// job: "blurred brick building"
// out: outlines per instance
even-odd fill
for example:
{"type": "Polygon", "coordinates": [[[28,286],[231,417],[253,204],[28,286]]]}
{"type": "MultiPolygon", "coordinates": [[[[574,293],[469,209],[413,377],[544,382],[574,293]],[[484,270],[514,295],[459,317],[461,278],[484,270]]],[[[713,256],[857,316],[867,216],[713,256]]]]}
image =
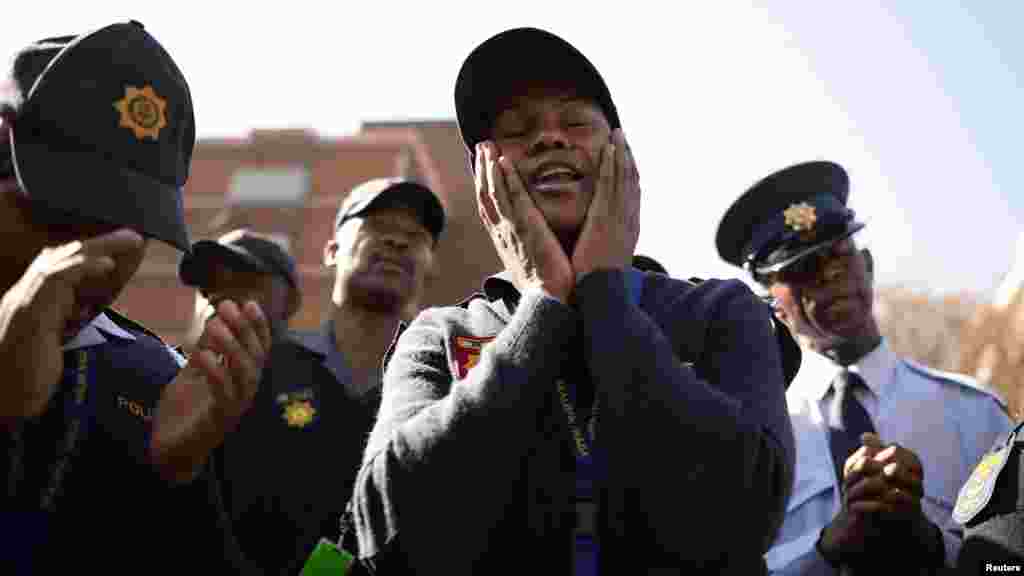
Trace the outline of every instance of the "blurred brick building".
{"type": "MultiPolygon", "coordinates": [[[[401,176],[414,178],[428,185],[438,195],[448,214],[449,224],[438,246],[438,274],[431,284],[424,305],[452,304],[478,289],[481,279],[501,267],[478,217],[466,156],[453,121],[393,123],[365,123],[356,134],[336,139],[323,139],[312,132],[301,130],[256,131],[244,139],[202,140],[196,145],[190,179],[185,194],[186,218],[194,240],[215,237],[234,228],[246,227],[274,236],[293,254],[299,265],[304,304],[291,323],[294,328],[315,328],[322,321],[330,293],[333,272],[322,266],[322,250],[332,232],[333,218],[342,199],[358,183],[376,177],[401,176]]],[[[152,242],[142,267],[115,306],[157,332],[170,343],[181,343],[189,328],[195,302],[194,292],[180,285],[177,279],[178,253],[158,242],[152,242]]]]}
{"type": "Polygon", "coordinates": [[[970,293],[927,294],[897,286],[880,286],[875,289],[875,311],[881,331],[895,352],[936,369],[957,372],[963,372],[961,351],[965,345],[965,331],[980,303],[977,297],[970,293]]]}
{"type": "Polygon", "coordinates": [[[1024,234],[1020,235],[1017,245],[1015,261],[1005,275],[992,300],[979,307],[971,318],[965,332],[965,341],[961,351],[961,363],[965,372],[1000,390],[1009,402],[1011,416],[1019,420],[1024,418],[1024,234]]]}

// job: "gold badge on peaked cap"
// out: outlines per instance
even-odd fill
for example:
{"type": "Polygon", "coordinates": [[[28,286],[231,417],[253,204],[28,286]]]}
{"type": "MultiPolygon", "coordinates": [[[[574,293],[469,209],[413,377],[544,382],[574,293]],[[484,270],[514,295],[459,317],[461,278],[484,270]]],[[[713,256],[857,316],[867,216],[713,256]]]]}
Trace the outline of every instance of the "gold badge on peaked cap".
{"type": "Polygon", "coordinates": [[[784,211],[785,225],[795,231],[812,231],[817,220],[815,206],[802,202],[796,204],[792,204],[784,211]]]}
{"type": "Polygon", "coordinates": [[[129,128],[139,140],[149,137],[153,140],[158,140],[160,130],[168,125],[166,113],[167,102],[154,92],[152,86],[147,85],[141,89],[133,86],[125,86],[125,97],[114,103],[114,108],[120,112],[120,120],[119,127],[129,128]]]}

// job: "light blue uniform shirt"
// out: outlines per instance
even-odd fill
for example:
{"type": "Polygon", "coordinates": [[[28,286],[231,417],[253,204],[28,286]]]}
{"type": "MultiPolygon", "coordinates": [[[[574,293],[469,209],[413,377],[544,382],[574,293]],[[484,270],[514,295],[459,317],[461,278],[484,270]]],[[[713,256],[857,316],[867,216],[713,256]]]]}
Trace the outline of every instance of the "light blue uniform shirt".
{"type": "MultiPolygon", "coordinates": [[[[866,380],[869,390],[860,389],[855,393],[869,414],[883,443],[896,443],[916,453],[924,466],[924,496],[920,501],[925,516],[942,530],[948,567],[954,564],[961,540],[961,529],[950,517],[960,488],[984,453],[1013,427],[1004,400],[972,379],[964,376],[930,369],[895,355],[884,342],[850,369],[866,380]]],[[[800,370],[787,392],[787,402],[796,441],[796,476],[784,523],[773,546],[765,556],[771,573],[791,575],[830,575],[836,573],[817,552],[815,546],[821,531],[839,511],[841,506],[839,486],[829,447],[827,416],[829,403],[832,397],[831,382],[841,368],[823,356],[805,350],[800,370]]]]}

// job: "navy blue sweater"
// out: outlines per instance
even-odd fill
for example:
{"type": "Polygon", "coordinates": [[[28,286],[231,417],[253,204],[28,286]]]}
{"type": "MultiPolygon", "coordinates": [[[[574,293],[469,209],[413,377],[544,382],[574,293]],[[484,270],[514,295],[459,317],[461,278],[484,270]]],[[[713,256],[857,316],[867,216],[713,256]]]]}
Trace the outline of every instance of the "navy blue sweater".
{"type": "Polygon", "coordinates": [[[598,534],[603,572],[674,573],[688,569],[757,571],[782,521],[793,478],[794,445],[784,397],[784,374],[768,308],[740,281],[710,280],[696,285],[658,275],[647,275],[639,307],[630,302],[623,272],[602,271],[590,274],[577,286],[572,307],[537,292],[518,293],[501,276],[488,279],[483,296],[463,306],[425,310],[401,336],[385,371],[381,408],[366,449],[354,493],[354,518],[361,556],[377,563],[380,570],[404,568],[420,574],[573,573],[575,461],[570,433],[559,403],[555,380],[568,374],[586,374],[602,408],[595,437],[608,465],[599,486],[598,534]],[[459,337],[493,337],[463,378],[459,337]]]}

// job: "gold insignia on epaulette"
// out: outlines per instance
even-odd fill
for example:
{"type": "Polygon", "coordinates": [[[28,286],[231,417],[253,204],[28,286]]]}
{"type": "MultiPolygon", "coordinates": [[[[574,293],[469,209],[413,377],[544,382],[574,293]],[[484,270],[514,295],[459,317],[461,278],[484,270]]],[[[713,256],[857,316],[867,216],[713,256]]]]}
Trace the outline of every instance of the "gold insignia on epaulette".
{"type": "Polygon", "coordinates": [[[814,206],[803,202],[790,205],[784,212],[785,225],[795,231],[802,231],[804,232],[813,231],[816,220],[816,210],[814,206]]]}
{"type": "Polygon", "coordinates": [[[160,130],[168,125],[166,113],[167,102],[155,93],[153,87],[148,85],[141,89],[133,86],[126,86],[124,98],[113,103],[115,108],[120,112],[120,121],[119,126],[131,129],[137,139],[142,140],[145,136],[158,141],[160,130]]]}
{"type": "Polygon", "coordinates": [[[983,457],[959,492],[952,516],[954,520],[961,524],[965,524],[979,511],[987,504],[991,496],[995,483],[1012,447],[1011,443],[997,451],[990,452],[983,457]]]}
{"type": "Polygon", "coordinates": [[[317,412],[310,401],[306,400],[299,401],[297,400],[285,404],[283,416],[290,427],[302,428],[312,422],[317,412]]]}

